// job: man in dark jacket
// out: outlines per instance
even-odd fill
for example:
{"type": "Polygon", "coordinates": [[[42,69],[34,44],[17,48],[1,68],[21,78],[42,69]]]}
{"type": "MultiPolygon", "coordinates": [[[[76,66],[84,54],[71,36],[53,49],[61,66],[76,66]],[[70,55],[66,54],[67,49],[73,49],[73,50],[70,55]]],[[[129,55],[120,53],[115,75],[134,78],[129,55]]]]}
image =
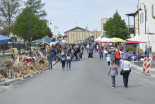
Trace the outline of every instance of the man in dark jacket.
{"type": "Polygon", "coordinates": [[[52,56],[50,52],[49,52],[47,56],[47,59],[49,63],[49,71],[51,69],[52,71],[52,56]]]}

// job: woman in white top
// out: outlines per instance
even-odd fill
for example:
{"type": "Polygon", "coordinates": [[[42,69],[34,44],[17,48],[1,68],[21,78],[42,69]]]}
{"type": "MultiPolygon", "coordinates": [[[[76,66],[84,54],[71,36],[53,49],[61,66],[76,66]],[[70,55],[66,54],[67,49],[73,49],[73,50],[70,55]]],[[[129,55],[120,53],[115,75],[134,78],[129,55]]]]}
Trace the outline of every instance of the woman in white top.
{"type": "Polygon", "coordinates": [[[121,68],[123,71],[123,77],[124,87],[128,87],[128,81],[129,75],[131,71],[131,65],[129,61],[126,60],[129,58],[125,57],[123,61],[122,60],[121,68]]]}

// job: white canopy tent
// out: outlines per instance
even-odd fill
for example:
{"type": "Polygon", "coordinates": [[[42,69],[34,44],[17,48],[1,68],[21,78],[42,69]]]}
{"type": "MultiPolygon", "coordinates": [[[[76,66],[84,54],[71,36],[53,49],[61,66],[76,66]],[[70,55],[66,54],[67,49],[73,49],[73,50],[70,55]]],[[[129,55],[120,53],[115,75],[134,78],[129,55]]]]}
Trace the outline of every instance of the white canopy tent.
{"type": "Polygon", "coordinates": [[[101,36],[93,41],[97,42],[100,42],[100,40],[102,36],[101,36]]]}
{"type": "Polygon", "coordinates": [[[130,40],[135,41],[148,42],[146,43],[140,44],[140,48],[143,49],[144,52],[147,44],[148,47],[152,46],[150,47],[152,47],[152,51],[155,52],[155,35],[145,34],[143,35],[139,35],[138,37],[138,35],[133,38],[127,39],[130,40]]]}
{"type": "Polygon", "coordinates": [[[111,39],[109,38],[104,37],[100,39],[101,44],[102,43],[107,42],[111,42],[111,39]]]}
{"type": "Polygon", "coordinates": [[[139,41],[151,43],[155,43],[155,35],[150,35],[146,34],[144,35],[139,35],[138,37],[138,35],[133,38],[128,39],[126,40],[139,41]]]}

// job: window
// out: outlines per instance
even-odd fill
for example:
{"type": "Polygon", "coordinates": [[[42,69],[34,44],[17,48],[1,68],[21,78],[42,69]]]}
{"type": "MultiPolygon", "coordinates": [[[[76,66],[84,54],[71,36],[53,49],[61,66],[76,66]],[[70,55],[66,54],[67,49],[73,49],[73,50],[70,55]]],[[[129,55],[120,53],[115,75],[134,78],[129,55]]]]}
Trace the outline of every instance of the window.
{"type": "Polygon", "coordinates": [[[154,9],[154,3],[152,6],[152,17],[155,17],[155,9],[154,11],[155,7],[154,9]]]}

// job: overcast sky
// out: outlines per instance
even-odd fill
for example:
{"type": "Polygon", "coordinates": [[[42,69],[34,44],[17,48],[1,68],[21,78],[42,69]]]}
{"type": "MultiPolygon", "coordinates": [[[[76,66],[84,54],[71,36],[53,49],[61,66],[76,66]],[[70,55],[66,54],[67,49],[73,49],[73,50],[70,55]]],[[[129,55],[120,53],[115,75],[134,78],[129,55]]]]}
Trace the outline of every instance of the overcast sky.
{"type": "Polygon", "coordinates": [[[46,3],[45,9],[47,13],[47,15],[46,20],[47,18],[50,22],[51,20],[52,25],[50,25],[53,31],[54,26],[58,26],[58,31],[60,31],[62,33],[77,26],[84,28],[87,26],[89,30],[94,31],[94,29],[101,31],[101,18],[107,18],[112,17],[114,13],[115,13],[117,9],[118,11],[122,17],[123,20],[124,18],[127,23],[127,17],[125,14],[134,12],[137,10],[137,6],[138,0],[42,0],[42,2],[46,3]]]}

